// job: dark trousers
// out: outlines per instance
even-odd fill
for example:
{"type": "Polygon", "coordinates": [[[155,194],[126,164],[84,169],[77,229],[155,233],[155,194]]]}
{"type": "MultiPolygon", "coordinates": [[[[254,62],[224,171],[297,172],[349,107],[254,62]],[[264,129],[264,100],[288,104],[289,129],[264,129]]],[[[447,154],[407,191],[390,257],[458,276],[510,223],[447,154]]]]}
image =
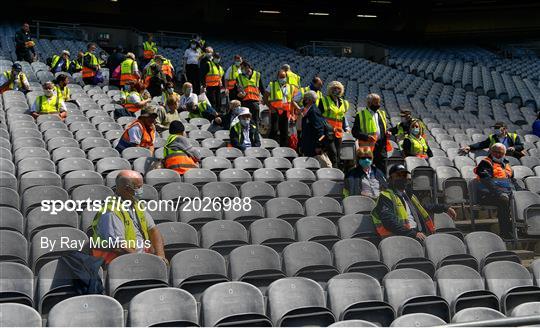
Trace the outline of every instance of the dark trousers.
{"type": "Polygon", "coordinates": [[[259,102],[255,101],[245,101],[247,102],[242,102],[242,106],[247,108],[249,109],[252,116],[251,122],[255,124],[258,128],[260,121],[260,116],[259,112],[260,112],[259,102]]]}
{"type": "Polygon", "coordinates": [[[328,143],[326,149],[327,153],[329,157],[333,167],[336,168],[341,167],[340,152],[341,145],[342,141],[342,138],[334,138],[334,140],[328,143]]]}
{"type": "Polygon", "coordinates": [[[85,85],[98,85],[95,82],[93,77],[89,77],[91,78],[83,78],[83,81],[85,85]]]}
{"type": "Polygon", "coordinates": [[[270,117],[270,131],[269,138],[276,140],[280,145],[282,147],[288,147],[288,120],[287,111],[282,111],[281,115],[275,110],[271,110],[270,117]],[[277,136],[279,132],[279,137],[277,136]]]}
{"type": "Polygon", "coordinates": [[[236,88],[236,87],[230,90],[229,91],[229,101],[238,99],[238,92],[236,88]]]}
{"type": "Polygon", "coordinates": [[[26,48],[22,48],[24,49],[18,49],[16,50],[17,60],[20,61],[27,61],[25,62],[32,63],[33,61],[33,53],[29,50],[26,48]]]}
{"type": "Polygon", "coordinates": [[[187,64],[186,66],[186,70],[185,74],[186,74],[187,81],[191,83],[193,87],[193,91],[196,95],[200,94],[200,73],[199,66],[194,64],[187,64]]]}
{"type": "Polygon", "coordinates": [[[222,113],[220,93],[220,87],[218,86],[213,86],[211,87],[207,87],[206,90],[206,95],[209,101],[212,106],[218,113],[222,113]]]}
{"type": "Polygon", "coordinates": [[[484,205],[495,206],[497,207],[497,216],[499,224],[500,236],[505,239],[509,239],[513,237],[513,226],[510,217],[510,202],[509,198],[503,198],[499,197],[495,194],[491,193],[484,193],[480,198],[480,204],[484,205]]]}

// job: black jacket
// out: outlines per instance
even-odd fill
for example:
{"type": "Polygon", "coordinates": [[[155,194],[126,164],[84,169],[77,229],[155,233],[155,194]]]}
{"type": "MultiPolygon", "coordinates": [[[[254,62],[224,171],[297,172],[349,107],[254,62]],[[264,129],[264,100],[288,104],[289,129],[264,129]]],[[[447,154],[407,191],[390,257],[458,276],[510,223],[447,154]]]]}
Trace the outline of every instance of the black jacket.
{"type": "MultiPolygon", "coordinates": [[[[514,147],[516,152],[520,152],[523,151],[524,147],[523,143],[518,135],[516,135],[515,143],[511,137],[507,136],[508,139],[508,143],[509,147],[514,147]]],[[[490,137],[489,137],[484,140],[480,142],[476,143],[470,145],[471,150],[478,150],[488,148],[491,146],[491,142],[490,137]]]]}
{"type": "MultiPolygon", "coordinates": [[[[352,169],[348,171],[345,177],[345,185],[344,190],[346,190],[348,196],[361,195],[361,186],[362,180],[366,175],[365,171],[359,166],[357,166],[352,169]]],[[[373,165],[372,165],[370,169],[374,171],[375,177],[379,182],[380,186],[380,191],[388,188],[387,182],[384,173],[373,165]]]]}
{"type": "MultiPolygon", "coordinates": [[[[230,141],[232,146],[243,151],[247,148],[242,145],[243,137],[242,131],[243,127],[240,125],[240,121],[233,126],[231,126],[230,131],[230,141]],[[238,133],[238,126],[240,126],[240,133],[238,133]]],[[[251,143],[251,147],[260,147],[261,143],[259,134],[258,130],[256,126],[250,123],[249,136],[251,143]]]]}
{"type": "Polygon", "coordinates": [[[21,29],[20,30],[16,32],[15,37],[16,47],[16,51],[27,50],[35,54],[35,50],[34,47],[26,48],[25,46],[25,42],[30,41],[32,41],[30,34],[25,32],[21,29]]]}
{"type": "Polygon", "coordinates": [[[319,140],[325,133],[325,128],[324,119],[319,109],[316,105],[312,105],[305,116],[302,119],[302,130],[301,137],[299,141],[301,151],[304,156],[312,157],[316,155],[316,148],[321,148],[322,146],[319,140]]]}

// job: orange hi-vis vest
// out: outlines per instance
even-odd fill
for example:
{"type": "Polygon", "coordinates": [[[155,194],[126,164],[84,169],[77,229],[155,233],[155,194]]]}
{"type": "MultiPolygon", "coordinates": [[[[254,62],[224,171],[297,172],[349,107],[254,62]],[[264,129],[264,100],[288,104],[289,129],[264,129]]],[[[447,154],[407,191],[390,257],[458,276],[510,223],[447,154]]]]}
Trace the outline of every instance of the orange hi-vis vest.
{"type": "Polygon", "coordinates": [[[238,76],[240,75],[239,71],[239,67],[238,67],[233,64],[230,68],[230,72],[228,76],[226,76],[226,87],[229,91],[235,88],[237,81],[238,76]]]}
{"type": "Polygon", "coordinates": [[[419,158],[427,159],[428,158],[427,151],[428,150],[428,146],[425,139],[421,137],[417,138],[411,134],[409,134],[406,139],[409,139],[411,143],[412,151],[413,155],[419,158]]]}
{"type": "MultiPolygon", "coordinates": [[[[370,140],[368,141],[364,141],[358,140],[358,147],[370,147],[372,151],[374,151],[376,142],[378,141],[377,134],[377,129],[379,122],[374,120],[374,116],[369,109],[365,108],[359,111],[358,111],[355,117],[355,120],[359,120],[360,131],[363,133],[368,135],[370,140]]],[[[385,135],[387,128],[387,119],[386,112],[380,108],[376,112],[383,123],[382,130],[379,131],[381,136],[385,135]]],[[[387,151],[391,150],[390,143],[388,139],[386,147],[387,151]]]]}
{"type": "MultiPolygon", "coordinates": [[[[406,229],[410,229],[410,226],[408,222],[408,214],[405,205],[392,189],[388,189],[381,192],[378,201],[383,197],[390,199],[394,206],[394,211],[399,223],[403,225],[406,229]]],[[[429,234],[434,233],[435,229],[433,221],[426,210],[425,210],[416,196],[412,195],[410,198],[415,209],[409,209],[412,211],[416,209],[420,220],[423,220],[426,229],[429,234]]],[[[379,214],[377,211],[378,206],[376,206],[371,213],[372,220],[375,226],[378,235],[382,238],[387,237],[392,235],[392,232],[386,229],[379,218],[379,214]]]]}
{"type": "Polygon", "coordinates": [[[96,56],[90,52],[86,52],[83,57],[82,78],[90,78],[95,76],[97,71],[91,68],[86,66],[87,64],[93,65],[94,67],[99,65],[99,63],[96,56]],[[88,59],[90,62],[88,63],[88,59]]]}
{"type": "MultiPolygon", "coordinates": [[[[493,162],[493,160],[488,156],[489,157],[485,157],[482,161],[489,163],[493,170],[493,178],[496,179],[508,179],[512,178],[513,174],[513,172],[509,163],[506,163],[504,167],[499,163],[493,162]]],[[[477,173],[477,168],[475,168],[473,172],[477,173]]],[[[478,181],[480,178],[478,175],[477,177],[478,181]]]]}
{"type": "Polygon", "coordinates": [[[124,108],[128,110],[130,112],[134,113],[140,110],[140,108],[136,106],[136,103],[134,103],[130,102],[129,97],[130,95],[134,93],[138,95],[141,97],[140,93],[136,91],[131,91],[130,93],[126,95],[126,100],[124,104],[123,103],[124,108]]]}
{"type": "Polygon", "coordinates": [[[246,96],[241,100],[246,101],[260,101],[260,93],[259,89],[260,73],[256,71],[253,71],[251,76],[252,77],[248,79],[244,74],[240,74],[237,81],[239,85],[244,92],[246,96]]]}
{"type": "Polygon", "coordinates": [[[155,133],[155,128],[153,124],[150,130],[146,129],[144,125],[139,121],[135,120],[126,128],[122,135],[116,148],[120,152],[126,148],[133,147],[131,146],[136,146],[145,148],[149,148],[154,145],[155,133]],[[140,144],[135,145],[130,142],[129,131],[132,127],[138,125],[142,133],[140,144]]]}
{"type": "Polygon", "coordinates": [[[173,77],[173,67],[171,63],[168,59],[165,59],[162,64],[161,69],[164,74],[168,76],[172,79],[173,77]]]}
{"type": "Polygon", "coordinates": [[[127,84],[129,82],[136,82],[139,78],[135,73],[135,61],[130,58],[126,58],[121,64],[121,68],[120,85],[123,86],[127,84]]]}
{"type": "Polygon", "coordinates": [[[154,58],[155,54],[157,54],[157,47],[155,42],[154,42],[147,41],[143,42],[143,55],[144,59],[148,60],[154,58]]]}
{"type": "Polygon", "coordinates": [[[211,61],[208,61],[209,69],[209,70],[205,77],[205,82],[207,87],[212,87],[221,86],[221,79],[224,74],[223,68],[219,65],[218,65],[211,61]]]}
{"type": "Polygon", "coordinates": [[[169,148],[170,144],[179,136],[174,134],[169,136],[165,145],[163,151],[164,162],[165,168],[174,170],[182,175],[192,168],[196,168],[198,167],[194,160],[183,150],[173,150],[169,148]]]}
{"type": "Polygon", "coordinates": [[[295,92],[295,88],[292,84],[287,84],[287,92],[288,90],[287,99],[286,103],[283,102],[283,94],[282,85],[280,85],[279,81],[271,81],[270,84],[270,94],[268,100],[274,109],[277,109],[278,114],[281,115],[284,111],[289,113],[291,107],[291,103],[295,92]]]}
{"type": "Polygon", "coordinates": [[[343,120],[345,119],[345,115],[349,108],[349,103],[346,99],[341,99],[341,105],[338,107],[334,101],[331,96],[326,96],[321,99],[325,111],[321,114],[333,128],[335,137],[339,139],[343,138],[343,120]]]}

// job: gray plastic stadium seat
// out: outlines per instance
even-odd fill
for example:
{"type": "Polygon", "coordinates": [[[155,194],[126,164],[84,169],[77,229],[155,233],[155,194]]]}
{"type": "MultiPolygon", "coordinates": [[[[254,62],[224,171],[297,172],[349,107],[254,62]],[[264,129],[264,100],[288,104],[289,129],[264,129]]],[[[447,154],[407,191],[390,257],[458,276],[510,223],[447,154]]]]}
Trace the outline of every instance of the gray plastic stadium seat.
{"type": "Polygon", "coordinates": [[[337,319],[342,320],[364,320],[384,327],[389,325],[395,317],[395,313],[392,307],[383,301],[383,296],[380,284],[376,279],[362,273],[344,273],[336,276],[329,281],[327,286],[328,300],[328,304],[337,319]]]}
{"type": "Polygon", "coordinates": [[[180,288],[187,291],[198,299],[205,290],[209,287],[220,282],[224,282],[228,281],[226,265],[225,260],[222,255],[215,251],[207,249],[189,249],[176,254],[171,261],[171,282],[173,287],[180,288]]]}
{"type": "Polygon", "coordinates": [[[42,327],[42,320],[40,314],[36,310],[29,306],[21,304],[13,303],[0,303],[0,326],[5,327],[42,327]]]}
{"type": "Polygon", "coordinates": [[[309,184],[311,184],[316,181],[316,177],[314,173],[310,170],[302,168],[291,168],[285,172],[286,179],[289,181],[298,181],[303,182],[309,184]]]}
{"type": "Polygon", "coordinates": [[[133,253],[131,254],[125,254],[112,260],[108,267],[107,284],[108,282],[108,294],[116,299],[122,304],[126,304],[138,293],[148,289],[168,286],[168,270],[166,264],[157,256],[145,253],[133,253]]]}
{"type": "Polygon", "coordinates": [[[290,244],[295,242],[295,235],[293,227],[289,223],[282,219],[270,218],[265,218],[254,221],[250,226],[250,243],[255,244],[266,245],[279,252],[282,252],[285,247],[290,244]]]}
{"type": "Polygon", "coordinates": [[[464,309],[458,312],[454,315],[452,319],[452,323],[463,323],[499,319],[507,317],[498,311],[490,308],[475,307],[471,308],[464,309]]]}
{"type": "Polygon", "coordinates": [[[26,147],[32,147],[45,148],[45,143],[41,138],[25,137],[20,137],[20,138],[13,140],[12,147],[13,151],[16,151],[21,148],[26,147]]]}
{"type": "Polygon", "coordinates": [[[296,242],[289,245],[283,250],[283,266],[287,276],[292,277],[298,276],[313,279],[319,282],[325,283],[331,278],[339,273],[333,265],[330,251],[322,245],[318,243],[309,241],[305,241],[301,242],[296,242]]]}
{"type": "Polygon", "coordinates": [[[91,129],[85,128],[87,129],[80,129],[74,132],[75,137],[78,141],[82,141],[87,138],[99,138],[103,137],[102,133],[92,128],[91,129]]]}
{"type": "Polygon", "coordinates": [[[312,197],[307,199],[305,203],[306,213],[307,216],[321,216],[336,222],[339,218],[343,216],[343,211],[339,202],[332,198],[326,197],[312,197]]]}
{"type": "Polygon", "coordinates": [[[527,302],[529,303],[524,303],[517,306],[513,309],[510,316],[512,317],[531,316],[535,315],[536,316],[540,315],[540,302],[527,302]]]}
{"type": "Polygon", "coordinates": [[[286,158],[290,161],[292,162],[294,158],[298,158],[298,155],[294,149],[287,147],[279,147],[272,149],[272,157],[279,157],[286,158]]]}
{"type": "Polygon", "coordinates": [[[286,277],[281,268],[281,262],[279,254],[270,247],[261,245],[246,245],[238,247],[231,251],[229,258],[230,275],[232,280],[237,281],[241,281],[249,283],[259,288],[265,288],[274,281],[286,277]]]}
{"type": "Polygon", "coordinates": [[[233,163],[235,168],[238,169],[243,169],[251,173],[258,169],[263,168],[263,164],[262,163],[259,159],[252,157],[239,157],[235,159],[234,159],[233,163]]]}
{"type": "Polygon", "coordinates": [[[483,231],[476,231],[478,232],[473,232],[466,235],[464,240],[470,255],[471,254],[478,261],[480,270],[489,263],[496,261],[512,261],[520,264],[520,258],[513,252],[507,250],[506,245],[500,237],[494,233],[483,231]]]}
{"type": "Polygon", "coordinates": [[[264,298],[260,290],[250,284],[241,282],[224,282],[209,287],[204,293],[202,299],[203,324],[206,326],[215,326],[230,325],[235,326],[250,325],[266,327],[273,326],[265,314],[264,298]]]}
{"type": "Polygon", "coordinates": [[[412,238],[404,236],[391,236],[383,239],[379,244],[379,248],[381,259],[388,267],[390,270],[394,270],[402,268],[412,268],[422,271],[432,277],[434,276],[435,269],[433,264],[429,259],[425,258],[425,251],[421,244],[416,240],[412,238]]]}
{"type": "Polygon", "coordinates": [[[265,210],[267,217],[272,218],[281,218],[293,224],[300,218],[304,216],[304,210],[301,204],[297,201],[293,199],[279,197],[271,199],[265,203],[265,210]]]}
{"type": "Polygon", "coordinates": [[[424,313],[412,313],[410,314],[403,315],[397,318],[391,323],[390,327],[428,327],[441,326],[446,324],[446,322],[440,318],[436,316],[430,314],[424,313]]]}
{"type": "Polygon", "coordinates": [[[33,306],[34,290],[34,277],[32,271],[26,266],[20,263],[8,262],[0,262],[0,303],[17,303],[29,306],[33,306]]]}
{"type": "Polygon", "coordinates": [[[102,158],[97,161],[96,166],[96,172],[104,176],[111,172],[115,170],[131,170],[131,165],[127,159],[116,157],[105,157],[107,158],[102,158]]]}
{"type": "Polygon", "coordinates": [[[253,180],[256,181],[260,181],[268,183],[273,186],[275,186],[281,182],[285,180],[283,174],[278,170],[270,168],[261,168],[253,172],[253,180]]]}
{"type": "Polygon", "coordinates": [[[72,171],[65,175],[64,180],[64,187],[69,193],[77,187],[85,185],[96,185],[103,184],[103,178],[98,172],[87,170],[79,170],[77,171],[72,171]]]}
{"type": "Polygon", "coordinates": [[[53,227],[69,227],[78,228],[79,219],[76,211],[60,211],[53,214],[44,210],[44,209],[40,207],[36,207],[27,214],[26,219],[26,235],[30,240],[38,232],[45,229],[53,227]]]}
{"type": "Polygon", "coordinates": [[[14,231],[6,230],[0,230],[0,261],[4,261],[15,262],[27,265],[28,261],[28,250],[27,241],[25,237],[20,233],[14,231]]]}
{"type": "Polygon", "coordinates": [[[224,220],[230,220],[235,221],[243,225],[247,228],[249,228],[250,224],[257,220],[258,220],[264,217],[264,209],[262,205],[254,201],[250,201],[250,207],[247,211],[244,205],[241,211],[234,210],[232,206],[230,210],[223,210],[224,214],[224,220]]]}
{"type": "Polygon", "coordinates": [[[323,290],[321,286],[312,280],[300,277],[279,279],[270,285],[267,292],[269,305],[269,312],[274,326],[327,326],[335,322],[335,318],[331,311],[326,308],[326,298],[323,290]]]}
{"type": "Polygon", "coordinates": [[[233,168],[235,169],[231,168],[230,169],[226,169],[220,172],[219,175],[219,181],[224,182],[228,182],[238,187],[240,187],[243,183],[251,181],[251,176],[248,171],[241,169],[233,168]]]}
{"type": "Polygon", "coordinates": [[[105,138],[101,138],[89,137],[81,141],[81,149],[87,152],[92,149],[94,148],[101,147],[111,147],[111,143],[106,139],[105,138]]]}
{"type": "MultiPolygon", "coordinates": [[[[143,196],[142,194],[141,200],[158,200],[159,198],[159,194],[157,190],[154,187],[147,184],[143,184],[143,196]]],[[[119,172],[117,171],[112,171],[115,172],[119,172]]]]}
{"type": "Polygon", "coordinates": [[[316,171],[317,180],[329,180],[336,181],[340,182],[344,180],[344,174],[341,170],[334,168],[322,168],[316,171]]]}
{"type": "Polygon", "coordinates": [[[226,143],[223,140],[214,138],[206,138],[201,142],[201,146],[209,149],[213,151],[217,150],[217,149],[222,147],[226,147],[226,143]]]}
{"type": "Polygon", "coordinates": [[[377,325],[371,322],[363,320],[346,320],[342,321],[339,321],[327,327],[378,327],[377,325]]]}
{"type": "Polygon", "coordinates": [[[18,185],[17,178],[12,174],[8,172],[6,172],[0,171],[0,187],[3,187],[11,189],[15,191],[18,190],[18,185]]]}
{"type": "Polygon", "coordinates": [[[520,165],[513,165],[512,168],[514,174],[514,178],[520,180],[530,176],[535,176],[535,174],[532,169],[531,169],[528,167],[520,165]]]}
{"type": "Polygon", "coordinates": [[[428,275],[421,271],[409,268],[399,269],[390,271],[383,279],[383,284],[386,295],[386,298],[396,311],[397,315],[399,316],[411,313],[425,313],[432,314],[448,322],[450,318],[449,306],[445,300],[436,295],[436,291],[434,283],[428,275]]]}
{"type": "Polygon", "coordinates": [[[81,326],[92,326],[96,327],[103,326],[115,326],[119,327],[124,325],[124,313],[121,304],[113,298],[102,295],[83,295],[70,298],[56,304],[49,313],[47,324],[51,327],[55,327],[68,326],[72,327],[81,326]],[[100,316],[95,314],[100,312],[100,316]]]}
{"type": "Polygon", "coordinates": [[[203,185],[209,182],[216,182],[217,178],[216,174],[210,170],[206,169],[199,169],[196,168],[188,170],[183,177],[184,182],[192,184],[201,189],[203,185]]]}
{"type": "Polygon", "coordinates": [[[0,230],[9,230],[16,231],[22,234],[23,233],[24,221],[23,215],[16,209],[11,207],[0,206],[0,230]]]}
{"type": "Polygon", "coordinates": [[[311,198],[311,191],[308,185],[302,182],[298,181],[283,181],[276,186],[277,196],[281,197],[294,199],[302,203],[304,203],[307,199],[311,198]]]}
{"type": "Polygon", "coordinates": [[[71,198],[74,200],[84,200],[88,199],[93,200],[100,200],[104,201],[108,196],[114,196],[113,190],[109,187],[102,185],[85,185],[74,188],[71,194],[71,198]]]}
{"type": "Polygon", "coordinates": [[[63,147],[55,149],[52,153],[52,160],[56,163],[57,163],[63,159],[70,158],[86,158],[86,155],[84,151],[79,148],[71,147],[63,147]]]}
{"type": "Polygon", "coordinates": [[[164,222],[156,225],[158,229],[161,233],[163,238],[164,248],[167,259],[171,260],[174,255],[186,249],[199,248],[199,240],[197,232],[193,227],[187,224],[179,222],[164,222]]]}
{"type": "Polygon", "coordinates": [[[520,304],[540,301],[540,287],[534,285],[532,277],[529,271],[520,264],[508,261],[496,261],[486,265],[483,270],[483,275],[485,279],[487,288],[495,294],[500,300],[501,313],[510,314],[513,308],[520,304]]]}
{"type": "Polygon", "coordinates": [[[165,185],[171,182],[181,182],[181,177],[176,171],[168,169],[154,169],[147,172],[144,178],[145,183],[154,187],[159,191],[163,185],[165,185]]]}
{"type": "Polygon", "coordinates": [[[275,148],[279,147],[279,143],[276,141],[272,139],[263,138],[261,141],[261,146],[266,149],[271,150],[275,148]]]}
{"type": "Polygon", "coordinates": [[[225,256],[229,254],[234,248],[247,244],[248,244],[248,234],[246,228],[238,222],[226,220],[217,220],[219,221],[214,221],[204,224],[200,230],[201,234],[201,243],[202,247],[214,250],[225,256]]]}
{"type": "Polygon", "coordinates": [[[450,234],[457,237],[462,240],[464,239],[463,233],[458,229],[456,227],[454,220],[446,213],[435,213],[433,217],[435,228],[437,233],[443,233],[450,234]]]}
{"type": "Polygon", "coordinates": [[[49,159],[50,157],[50,152],[43,148],[33,147],[24,147],[18,149],[13,153],[14,157],[13,163],[17,164],[19,161],[25,158],[36,157],[49,159]]]}
{"type": "Polygon", "coordinates": [[[75,250],[70,247],[72,242],[77,241],[78,246],[83,242],[83,247],[82,251],[85,252],[89,245],[89,239],[85,233],[75,228],[69,227],[52,227],[39,231],[33,236],[31,245],[31,266],[30,266],[34,273],[39,273],[40,268],[47,263],[60,257],[66,253],[75,250]],[[40,245],[41,238],[47,238],[51,247],[43,248],[40,245]],[[61,242],[62,238],[67,238],[70,240],[70,244],[62,244],[61,242]],[[54,241],[54,245],[50,244],[54,241]]]}
{"type": "Polygon", "coordinates": [[[160,193],[160,199],[165,200],[172,200],[176,201],[180,198],[181,203],[185,197],[193,199],[191,198],[199,197],[199,191],[196,187],[189,183],[176,182],[171,182],[161,187],[160,193]]]}
{"type": "Polygon", "coordinates": [[[370,213],[374,209],[376,204],[374,200],[368,197],[364,196],[349,196],[343,199],[344,213],[347,214],[365,214],[370,213]]]}
{"type": "Polygon", "coordinates": [[[539,218],[540,210],[540,195],[531,191],[523,190],[521,191],[515,191],[512,196],[513,205],[512,207],[513,211],[513,215],[517,221],[522,221],[526,222],[527,230],[527,235],[536,235],[540,234],[540,222],[539,218]]]}
{"type": "Polygon", "coordinates": [[[530,191],[540,195],[540,177],[538,176],[534,176],[536,177],[529,177],[525,179],[524,179],[526,187],[526,189],[530,191]]]}
{"type": "Polygon", "coordinates": [[[344,185],[343,181],[340,182],[328,180],[318,180],[311,185],[313,192],[313,196],[324,196],[331,197],[339,201],[343,198],[343,191],[344,185]]]}
{"type": "Polygon", "coordinates": [[[222,148],[220,148],[216,150],[216,156],[219,157],[225,158],[232,161],[236,158],[240,157],[244,157],[242,151],[236,148],[226,147],[222,148]]]}
{"type": "Polygon", "coordinates": [[[450,306],[451,312],[455,313],[463,309],[473,307],[487,307],[499,310],[499,302],[496,296],[491,292],[485,289],[484,281],[477,271],[467,266],[454,264],[439,268],[436,272],[435,277],[438,287],[439,295],[445,299],[450,306]]]}
{"type": "Polygon", "coordinates": [[[60,160],[57,164],[57,172],[61,177],[65,177],[68,173],[81,170],[94,171],[94,167],[93,163],[89,160],[85,158],[67,158],[60,160]]]}
{"type": "Polygon", "coordinates": [[[256,201],[264,205],[267,201],[276,197],[275,189],[269,184],[265,182],[261,181],[250,181],[252,182],[247,182],[241,185],[240,190],[241,197],[250,197],[254,201],[256,201]]]}
{"type": "Polygon", "coordinates": [[[308,169],[315,172],[316,170],[320,169],[320,164],[315,158],[309,157],[298,157],[293,160],[293,166],[296,168],[303,168],[308,169]]]}
{"type": "Polygon", "coordinates": [[[211,202],[206,201],[204,202],[200,199],[196,199],[191,202],[187,202],[183,203],[180,207],[179,214],[179,221],[189,224],[196,228],[198,231],[204,225],[209,222],[222,219],[222,210],[213,210],[211,202]],[[206,205],[206,210],[203,210],[206,205]]]}
{"type": "Polygon", "coordinates": [[[387,266],[381,262],[377,248],[374,244],[366,240],[354,238],[356,239],[343,239],[334,244],[332,251],[336,268],[342,273],[351,272],[360,272],[371,276],[380,281],[389,271],[387,266]]]}
{"type": "Polygon", "coordinates": [[[269,151],[263,148],[259,147],[250,147],[244,151],[245,156],[247,157],[251,157],[259,159],[262,162],[265,158],[272,157],[269,151]]]}
{"type": "Polygon", "coordinates": [[[478,264],[475,258],[467,253],[466,247],[462,240],[455,236],[443,233],[437,233],[427,237],[424,243],[425,245],[427,258],[432,261],[436,268],[439,268],[446,265],[455,264],[460,264],[468,266],[478,271],[478,264]]]}
{"type": "Polygon", "coordinates": [[[128,325],[131,327],[138,327],[161,326],[165,325],[179,327],[198,326],[199,318],[197,308],[197,303],[194,297],[186,291],[177,288],[165,287],[163,288],[157,288],[145,291],[140,293],[133,298],[129,305],[128,325]]]}
{"type": "Polygon", "coordinates": [[[263,163],[265,168],[275,169],[281,171],[279,172],[285,173],[287,170],[292,168],[292,165],[290,161],[285,158],[275,157],[268,157],[270,158],[265,158],[263,163]]]}
{"type": "Polygon", "coordinates": [[[531,272],[533,273],[533,277],[535,280],[537,286],[540,286],[540,260],[537,259],[532,262],[530,266],[531,272]]]}
{"type": "Polygon", "coordinates": [[[122,158],[124,158],[131,162],[132,162],[136,159],[142,157],[152,157],[152,155],[149,149],[144,148],[140,147],[131,147],[124,149],[121,154],[122,158]]]}
{"type": "Polygon", "coordinates": [[[210,170],[215,173],[218,174],[223,170],[232,168],[232,164],[231,163],[228,159],[214,156],[210,156],[212,157],[207,157],[201,160],[201,168],[210,170]]]}
{"type": "Polygon", "coordinates": [[[21,209],[21,213],[24,215],[28,214],[34,207],[40,206],[43,200],[58,200],[64,202],[69,198],[67,192],[63,188],[56,186],[35,186],[25,191],[22,197],[21,209]]]}
{"type": "Polygon", "coordinates": [[[143,176],[148,172],[153,169],[154,165],[157,163],[159,163],[160,159],[153,157],[140,157],[136,159],[135,159],[132,164],[134,170],[142,174],[143,176]]]}
{"type": "Polygon", "coordinates": [[[97,147],[88,151],[87,156],[88,160],[89,160],[95,163],[96,162],[103,158],[111,158],[120,157],[120,156],[119,152],[115,149],[108,147],[97,147]]]}
{"type": "Polygon", "coordinates": [[[68,138],[73,139],[73,135],[70,131],[62,129],[49,129],[43,133],[43,140],[48,143],[49,141],[54,139],[55,138],[68,138]]]}
{"type": "Polygon", "coordinates": [[[35,171],[47,171],[56,172],[56,167],[54,163],[50,159],[40,158],[27,158],[18,162],[17,167],[17,174],[19,178],[23,175],[28,172],[35,171]]]}
{"type": "Polygon", "coordinates": [[[336,226],[333,222],[324,217],[316,216],[310,216],[299,219],[296,223],[295,226],[298,241],[314,241],[326,246],[330,251],[332,247],[339,239],[336,226]]]}

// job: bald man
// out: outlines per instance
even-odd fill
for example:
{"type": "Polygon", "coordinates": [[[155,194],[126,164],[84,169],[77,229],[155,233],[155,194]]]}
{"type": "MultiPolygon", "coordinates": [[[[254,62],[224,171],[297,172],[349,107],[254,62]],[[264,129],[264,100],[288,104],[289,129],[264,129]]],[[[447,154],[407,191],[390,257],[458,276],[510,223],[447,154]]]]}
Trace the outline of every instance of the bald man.
{"type": "Polygon", "coordinates": [[[92,256],[102,257],[107,264],[120,255],[130,253],[150,253],[159,256],[164,262],[168,264],[164,251],[163,239],[151,216],[139,203],[143,193],[143,179],[140,173],[130,170],[123,170],[116,176],[116,198],[106,198],[104,208],[97,213],[92,223],[93,237],[93,243],[100,243],[98,248],[92,248],[92,256]]]}

